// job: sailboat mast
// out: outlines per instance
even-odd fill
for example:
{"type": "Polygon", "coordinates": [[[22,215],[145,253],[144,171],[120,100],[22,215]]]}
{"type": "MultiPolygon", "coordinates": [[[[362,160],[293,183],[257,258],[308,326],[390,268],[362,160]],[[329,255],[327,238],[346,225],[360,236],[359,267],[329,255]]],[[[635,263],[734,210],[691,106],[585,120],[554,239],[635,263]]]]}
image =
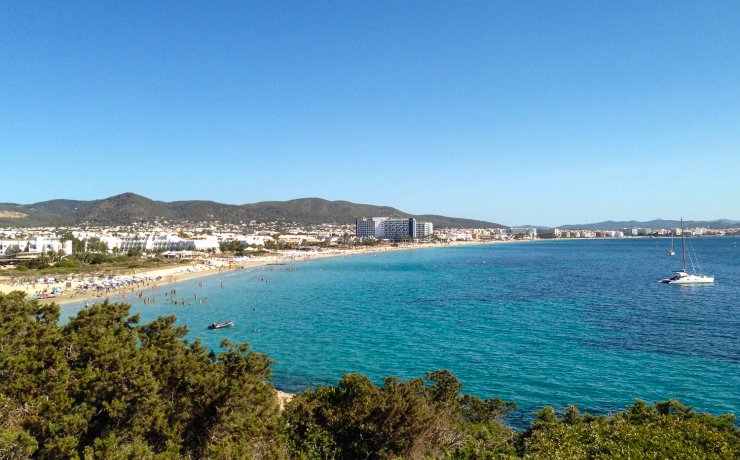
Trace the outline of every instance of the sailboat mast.
{"type": "Polygon", "coordinates": [[[687,271],[686,266],[686,251],[685,238],[685,234],[683,226],[683,221],[681,217],[681,232],[682,242],[683,262],[683,270],[686,274],[687,271]]]}

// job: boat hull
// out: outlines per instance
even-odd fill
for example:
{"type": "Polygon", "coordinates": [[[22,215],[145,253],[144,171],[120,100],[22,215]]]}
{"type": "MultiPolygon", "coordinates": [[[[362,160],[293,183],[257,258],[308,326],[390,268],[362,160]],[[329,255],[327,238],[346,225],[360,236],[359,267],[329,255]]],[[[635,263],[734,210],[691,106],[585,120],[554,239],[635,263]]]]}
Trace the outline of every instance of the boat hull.
{"type": "Polygon", "coordinates": [[[678,272],[676,276],[669,278],[661,280],[661,282],[671,284],[680,284],[684,285],[695,284],[708,284],[714,282],[714,277],[705,275],[701,275],[689,274],[685,272],[678,272]]]}
{"type": "Polygon", "coordinates": [[[714,277],[695,277],[691,279],[670,280],[668,284],[708,284],[714,282],[714,277]]]}

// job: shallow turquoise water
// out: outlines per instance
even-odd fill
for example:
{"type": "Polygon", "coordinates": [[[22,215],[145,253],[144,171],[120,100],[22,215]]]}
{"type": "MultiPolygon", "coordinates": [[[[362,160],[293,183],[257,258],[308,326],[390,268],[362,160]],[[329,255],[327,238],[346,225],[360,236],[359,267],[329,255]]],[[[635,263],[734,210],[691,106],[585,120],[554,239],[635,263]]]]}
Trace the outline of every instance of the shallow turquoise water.
{"type": "MultiPolygon", "coordinates": [[[[673,398],[712,413],[740,412],[740,257],[739,238],[710,238],[690,240],[703,263],[702,270],[718,278],[714,285],[689,287],[660,284],[656,281],[680,266],[680,257],[667,257],[668,239],[642,239],[542,242],[426,249],[326,259],[231,272],[158,288],[158,305],[146,305],[134,298],[132,310],[148,322],[159,315],[173,314],[190,329],[189,339],[199,338],[215,349],[222,337],[247,342],[276,361],[273,371],[276,387],[289,391],[338,381],[343,372],[361,372],[381,383],[383,376],[417,377],[435,369],[448,368],[463,382],[465,391],[484,397],[498,397],[516,401],[520,407],[510,421],[518,427],[531,418],[531,412],[549,403],[559,407],[575,402],[584,410],[601,413],[620,409],[638,397],[651,401],[673,398]],[[192,303],[184,307],[164,303],[164,293],[173,288],[192,303]],[[234,320],[236,327],[214,331],[205,329],[210,322],[234,320]],[[208,304],[198,304],[195,295],[208,298],[208,304]]],[[[63,317],[75,313],[82,305],[63,306],[63,317]]]]}

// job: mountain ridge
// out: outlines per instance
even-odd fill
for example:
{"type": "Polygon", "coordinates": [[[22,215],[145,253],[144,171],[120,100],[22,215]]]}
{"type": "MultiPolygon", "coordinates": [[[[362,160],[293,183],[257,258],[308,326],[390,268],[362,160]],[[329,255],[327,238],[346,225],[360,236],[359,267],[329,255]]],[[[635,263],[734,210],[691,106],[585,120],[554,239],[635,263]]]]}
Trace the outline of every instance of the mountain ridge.
{"type": "Polygon", "coordinates": [[[177,222],[193,222],[216,221],[225,223],[286,221],[307,224],[336,223],[341,224],[351,224],[359,217],[412,217],[430,221],[438,228],[453,227],[478,228],[500,228],[505,226],[496,223],[471,219],[431,215],[413,215],[389,206],[380,206],[354,203],[342,200],[331,201],[320,198],[301,198],[284,201],[267,201],[234,205],[205,200],[183,200],[170,202],[158,201],[130,192],[102,199],[88,200],[55,199],[26,205],[11,203],[0,203],[0,226],[13,227],[69,226],[85,224],[102,225],[129,225],[139,222],[162,220],[177,222]]]}

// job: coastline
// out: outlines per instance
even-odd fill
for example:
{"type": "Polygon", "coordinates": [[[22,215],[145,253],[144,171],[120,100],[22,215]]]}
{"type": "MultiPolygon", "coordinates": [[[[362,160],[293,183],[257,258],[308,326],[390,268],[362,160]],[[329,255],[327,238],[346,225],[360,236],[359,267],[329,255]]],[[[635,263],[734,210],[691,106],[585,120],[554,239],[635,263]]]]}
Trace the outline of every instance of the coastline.
{"type": "MultiPolygon", "coordinates": [[[[476,247],[478,248],[473,251],[477,252],[488,253],[488,252],[495,253],[499,252],[499,248],[503,251],[509,251],[526,252],[535,251],[538,245],[524,245],[520,248],[515,245],[507,247],[503,246],[496,247],[495,244],[487,244],[488,242],[472,241],[474,242],[461,243],[454,245],[448,245],[444,244],[436,245],[412,245],[396,247],[387,247],[383,248],[379,247],[362,248],[356,251],[338,250],[340,251],[327,251],[330,253],[311,253],[309,258],[324,257],[335,257],[353,255],[360,253],[367,253],[392,251],[403,250],[426,249],[450,247],[451,251],[437,251],[437,255],[433,255],[434,251],[427,251],[426,255],[420,252],[416,252],[417,256],[412,255],[409,257],[413,259],[417,258],[436,257],[440,260],[444,260],[448,257],[458,257],[465,258],[469,249],[472,250],[476,247]],[[453,246],[462,246],[459,251],[454,249],[453,246]]],[[[271,267],[259,268],[261,266],[272,263],[280,263],[276,256],[255,260],[251,260],[250,267],[256,267],[257,270],[272,269],[279,271],[290,268],[298,264],[289,261],[295,260],[295,257],[290,258],[282,257],[286,254],[279,254],[281,260],[285,260],[288,267],[271,267]]],[[[371,255],[358,261],[355,264],[354,259],[335,259],[338,260],[345,260],[345,262],[341,262],[341,264],[348,263],[361,266],[365,263],[363,261],[371,262],[376,259],[381,266],[382,261],[389,261],[395,259],[406,259],[407,257],[400,254],[395,255],[388,254],[389,258],[380,257],[375,258],[371,255]]],[[[284,382],[279,380],[271,382],[276,386],[277,391],[281,390],[286,394],[280,394],[281,400],[288,396],[289,398],[291,393],[301,391],[301,388],[292,383],[289,385],[284,382]]],[[[204,277],[220,273],[218,269],[206,270],[193,273],[182,274],[178,279],[172,279],[173,282],[178,282],[190,278],[204,277]]],[[[191,281],[185,281],[189,286],[182,286],[182,290],[185,294],[185,298],[192,298],[192,292],[196,290],[194,285],[198,284],[197,279],[195,282],[191,281]],[[188,296],[188,292],[190,292],[190,296],[188,296]]],[[[593,241],[590,239],[580,239],[578,240],[566,240],[569,242],[574,244],[567,246],[575,248],[579,242],[588,241],[593,241]]],[[[296,316],[287,316],[281,317],[280,324],[291,324],[290,320],[296,316]]],[[[221,277],[207,281],[205,281],[205,284],[212,285],[217,285],[221,277]]],[[[650,243],[645,240],[644,243],[649,243],[640,247],[651,249],[655,246],[654,242],[650,243]]],[[[150,313],[156,314],[158,309],[158,305],[150,305],[150,313]]],[[[237,275],[235,276],[239,277],[242,275],[238,272],[233,273],[223,273],[222,275],[226,277],[237,275]]],[[[157,283],[163,286],[168,285],[169,280],[163,280],[157,283]]],[[[81,307],[84,302],[84,300],[81,302],[77,301],[74,308],[75,312],[78,304],[81,307]]],[[[111,301],[116,302],[120,301],[118,297],[111,296],[111,301]]],[[[549,321],[553,324],[556,324],[560,317],[555,315],[556,320],[549,321]]],[[[303,281],[311,283],[312,274],[303,281]]],[[[256,273],[248,276],[257,278],[262,275],[256,273]]],[[[207,318],[200,323],[210,322],[213,319],[205,317],[207,318]]],[[[211,300],[211,304],[217,304],[214,300],[218,299],[214,296],[211,300]]],[[[610,238],[602,240],[618,241],[618,239],[610,238]]],[[[181,286],[172,286],[176,287],[178,292],[181,291],[181,286]]],[[[243,339],[251,342],[251,336],[243,339]]],[[[104,299],[97,298],[94,302],[99,302],[104,299]]],[[[465,380],[475,381],[468,376],[465,380]]],[[[549,240],[542,240],[538,243],[545,243],[549,240]]],[[[136,289],[137,292],[142,290],[146,291],[146,288],[142,289],[136,289]]],[[[651,395],[650,390],[643,394],[651,395]]],[[[261,287],[254,292],[263,291],[261,287]]],[[[70,304],[69,309],[70,313],[73,309],[70,304]]],[[[530,310],[532,306],[528,306],[525,310],[530,310]]],[[[467,349],[475,349],[474,347],[468,346],[467,349]]],[[[301,259],[305,258],[306,253],[302,255],[301,259]]],[[[224,286],[228,283],[224,278],[224,286]]],[[[163,290],[166,291],[168,288],[164,286],[163,290]]],[[[269,277],[269,275],[265,273],[264,277],[269,277]]],[[[266,290],[273,291],[273,289],[266,288],[266,290]]],[[[729,409],[723,408],[722,411],[725,411],[729,409]]],[[[198,292],[198,298],[202,295],[198,292]]],[[[664,297],[665,294],[661,294],[660,297],[664,297]]],[[[429,368],[433,368],[433,366],[425,366],[429,368]]],[[[636,238],[633,240],[638,240],[641,238],[636,238]]],[[[664,254],[661,250],[660,255],[664,254]]],[[[520,241],[511,241],[515,243],[520,241]]],[[[527,243],[532,241],[523,241],[527,243]]],[[[253,286],[262,286],[256,284],[253,286]]],[[[365,369],[361,372],[367,372],[365,369]]],[[[187,268],[182,266],[179,268],[187,268]]],[[[249,272],[255,269],[249,270],[247,271],[249,272]]],[[[140,299],[136,300],[140,303],[140,299]]],[[[198,303],[197,299],[194,303],[198,303]]],[[[272,311],[269,315],[273,315],[272,311]]],[[[283,358],[279,361],[283,362],[283,358]]],[[[613,332],[613,329],[608,329],[613,332]]],[[[304,276],[300,274],[297,276],[304,276]]],[[[73,302],[77,300],[78,299],[74,299],[73,302]]],[[[550,309],[546,309],[545,310],[550,311],[550,309]]],[[[292,278],[294,275],[290,275],[292,278]]],[[[247,275],[246,271],[244,274],[247,275]]],[[[635,385],[634,381],[632,384],[635,385]]],[[[631,253],[635,251],[630,251],[631,253]]],[[[720,413],[718,408],[718,413],[720,413]]],[[[657,398],[658,396],[653,397],[657,398]]],[[[490,242],[494,243],[498,242],[490,242]]]]}
{"type": "MultiPolygon", "coordinates": [[[[125,295],[145,288],[160,287],[179,282],[208,276],[228,271],[238,270],[273,264],[280,264],[297,261],[404,250],[417,250],[447,247],[526,243],[533,243],[551,240],[525,240],[510,240],[460,241],[440,243],[400,243],[396,246],[385,245],[348,249],[331,249],[320,251],[283,251],[271,256],[255,258],[245,257],[214,257],[195,261],[191,264],[141,271],[133,270],[113,278],[125,278],[136,277],[139,282],[122,286],[116,289],[101,292],[90,289],[83,292],[77,290],[79,286],[86,283],[80,279],[47,283],[4,284],[0,275],[0,293],[5,294],[16,291],[21,291],[32,297],[45,290],[50,293],[55,290],[61,291],[57,294],[37,300],[43,303],[56,303],[60,305],[83,301],[102,301],[107,298],[122,297],[125,301],[125,295]],[[68,281],[72,286],[67,286],[68,281]]],[[[602,237],[585,239],[564,239],[561,241],[586,241],[620,239],[613,237],[602,237]]],[[[74,278],[82,277],[80,274],[65,275],[74,278]]],[[[89,282],[93,277],[85,277],[85,281],[89,282]]]]}
{"type": "MultiPolygon", "coordinates": [[[[5,294],[16,291],[25,292],[30,298],[43,290],[50,292],[59,291],[56,295],[37,299],[43,303],[54,303],[61,305],[84,301],[92,301],[96,302],[115,297],[125,298],[126,294],[132,294],[143,289],[155,289],[182,281],[190,280],[226,272],[268,265],[332,257],[348,256],[405,250],[414,250],[462,246],[470,246],[530,241],[526,240],[508,241],[495,240],[491,241],[463,241],[448,243],[412,244],[387,245],[352,249],[334,249],[313,252],[297,251],[284,251],[273,256],[254,258],[245,257],[239,258],[212,258],[196,261],[192,265],[163,268],[127,273],[111,278],[115,281],[123,281],[120,285],[103,289],[91,287],[93,278],[77,279],[70,281],[64,280],[52,283],[25,284],[21,285],[0,284],[0,293],[5,294]]],[[[106,280],[97,278],[96,282],[101,283],[106,280]]]]}

